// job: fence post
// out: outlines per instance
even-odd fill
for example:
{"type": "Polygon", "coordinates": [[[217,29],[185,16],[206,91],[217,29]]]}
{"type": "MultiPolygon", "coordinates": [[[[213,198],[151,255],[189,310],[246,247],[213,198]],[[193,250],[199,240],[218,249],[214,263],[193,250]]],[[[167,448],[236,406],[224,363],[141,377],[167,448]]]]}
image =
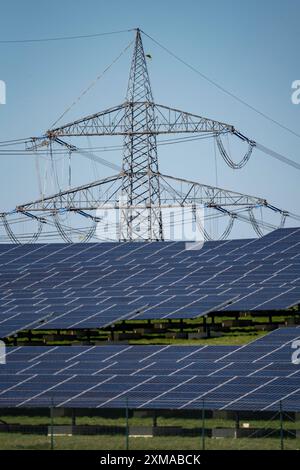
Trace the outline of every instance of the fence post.
{"type": "Polygon", "coordinates": [[[204,402],[204,398],[202,401],[202,450],[205,450],[205,413],[204,402]]]}
{"type": "Polygon", "coordinates": [[[53,430],[54,422],[54,407],[53,398],[51,399],[50,416],[50,423],[51,433],[50,431],[51,436],[51,440],[50,449],[53,450],[54,450],[54,428],[53,430]]]}
{"type": "Polygon", "coordinates": [[[126,429],[125,433],[126,443],[126,450],[129,450],[129,419],[128,402],[128,398],[126,398],[126,415],[125,413],[126,419],[126,429]]]}
{"type": "Polygon", "coordinates": [[[280,446],[281,450],[284,450],[284,441],[283,418],[282,401],[279,402],[280,418],[280,446]]]}
{"type": "Polygon", "coordinates": [[[74,408],[72,408],[72,417],[71,415],[72,423],[72,427],[76,426],[76,409],[74,408]]]}
{"type": "Polygon", "coordinates": [[[239,413],[237,410],[235,413],[235,438],[238,438],[238,433],[240,426],[240,420],[239,413]]]}

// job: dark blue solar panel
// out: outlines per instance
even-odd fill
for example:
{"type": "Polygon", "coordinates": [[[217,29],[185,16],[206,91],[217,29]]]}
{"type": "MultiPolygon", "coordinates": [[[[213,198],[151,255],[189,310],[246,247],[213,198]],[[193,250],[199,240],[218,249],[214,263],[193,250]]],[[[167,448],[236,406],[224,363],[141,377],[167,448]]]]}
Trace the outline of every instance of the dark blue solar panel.
{"type": "Polygon", "coordinates": [[[285,411],[300,411],[300,366],[291,362],[292,342],[300,338],[300,328],[281,328],[249,344],[238,347],[224,346],[143,346],[118,345],[59,347],[23,347],[7,348],[7,364],[0,367],[0,407],[48,407],[54,405],[58,407],[111,408],[124,407],[127,402],[131,408],[158,409],[199,409],[203,407],[210,409],[249,410],[278,410],[280,400],[285,411]]]}
{"type": "Polygon", "coordinates": [[[300,228],[277,230],[260,239],[206,242],[200,251],[187,251],[183,242],[122,243],[25,245],[21,246],[0,245],[0,337],[4,337],[21,329],[56,328],[99,328],[122,319],[190,318],[199,316],[215,311],[258,311],[283,309],[299,303],[300,265],[299,251],[300,243],[300,228]]]}

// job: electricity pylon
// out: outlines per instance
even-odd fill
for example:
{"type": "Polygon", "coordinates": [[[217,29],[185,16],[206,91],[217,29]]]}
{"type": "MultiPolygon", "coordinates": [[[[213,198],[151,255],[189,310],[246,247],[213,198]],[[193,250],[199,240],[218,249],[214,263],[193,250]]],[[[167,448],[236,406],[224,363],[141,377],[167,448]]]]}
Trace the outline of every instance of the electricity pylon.
{"type": "MultiPolygon", "coordinates": [[[[191,205],[198,203],[229,217],[229,223],[223,234],[223,238],[228,235],[235,220],[249,221],[259,236],[263,234],[253,215],[253,210],[258,207],[268,208],[282,215],[281,226],[288,213],[269,204],[265,199],[162,174],[159,171],[157,151],[157,136],[163,134],[185,134],[210,135],[216,138],[221,153],[225,153],[220,136],[224,134],[232,134],[248,144],[248,149],[242,161],[249,159],[255,143],[236,130],[232,125],[158,104],[154,102],[140,30],[137,29],[125,103],[79,119],[50,130],[41,138],[33,139],[30,148],[37,148],[46,141],[66,146],[71,153],[79,150],[76,146],[61,139],[79,136],[124,136],[122,170],[116,175],[84,185],[76,187],[24,204],[17,206],[16,211],[37,219],[41,225],[42,216],[46,213],[54,215],[57,228],[66,241],[71,241],[60,224],[58,218],[59,211],[76,212],[97,221],[92,212],[102,207],[118,208],[121,212],[121,222],[119,230],[119,240],[129,241],[134,240],[164,240],[164,230],[162,216],[162,207],[191,205]]],[[[7,234],[11,237],[11,233],[5,220],[7,234]]],[[[210,237],[205,233],[205,239],[210,237]]],[[[266,224],[265,228],[272,228],[266,224]]]]}
{"type": "Polygon", "coordinates": [[[124,138],[122,192],[123,202],[127,202],[130,209],[122,211],[121,227],[122,231],[120,239],[129,240],[136,238],[139,234],[136,229],[146,228],[145,238],[151,240],[163,240],[163,232],[161,208],[159,170],[158,165],[155,120],[152,91],[140,31],[137,31],[134,50],[129,79],[124,116],[124,128],[125,134],[124,138]]]}

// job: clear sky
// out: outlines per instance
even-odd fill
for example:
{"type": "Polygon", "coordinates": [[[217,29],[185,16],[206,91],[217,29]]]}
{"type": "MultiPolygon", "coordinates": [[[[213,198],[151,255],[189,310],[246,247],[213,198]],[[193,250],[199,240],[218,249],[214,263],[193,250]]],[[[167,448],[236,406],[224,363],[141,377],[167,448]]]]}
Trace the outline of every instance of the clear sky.
{"type": "MultiPolygon", "coordinates": [[[[296,0],[216,0],[212,2],[201,0],[130,1],[72,0],[53,0],[49,2],[39,0],[2,0],[0,7],[0,40],[8,40],[91,34],[139,27],[222,86],[300,134],[300,107],[291,103],[291,83],[299,78],[300,1],[296,0]]],[[[43,134],[80,93],[126,46],[134,37],[133,31],[121,34],[80,40],[15,44],[0,43],[0,79],[5,80],[7,88],[7,104],[0,106],[0,141],[43,134]]],[[[144,37],[144,48],[153,58],[148,62],[154,97],[157,102],[227,122],[258,142],[299,162],[299,138],[281,129],[217,89],[163,51],[148,39],[144,37]]],[[[217,163],[217,179],[213,146],[194,143],[166,146],[160,152],[160,168],[162,172],[194,179],[205,184],[214,184],[234,190],[265,197],[276,206],[299,213],[299,171],[256,151],[246,168],[238,171],[229,170],[219,156],[217,163]]],[[[0,210],[6,210],[39,196],[35,163],[31,156],[1,156],[0,166],[1,204],[0,210]]],[[[130,62],[131,49],[117,63],[65,117],[62,123],[122,102],[125,96],[130,62]]],[[[78,184],[112,173],[109,169],[100,167],[96,170],[88,160],[78,157],[73,174],[73,183],[78,184]]],[[[121,154],[106,153],[104,157],[121,164],[121,154]]],[[[108,144],[108,140],[99,139],[97,145],[108,144]]]]}

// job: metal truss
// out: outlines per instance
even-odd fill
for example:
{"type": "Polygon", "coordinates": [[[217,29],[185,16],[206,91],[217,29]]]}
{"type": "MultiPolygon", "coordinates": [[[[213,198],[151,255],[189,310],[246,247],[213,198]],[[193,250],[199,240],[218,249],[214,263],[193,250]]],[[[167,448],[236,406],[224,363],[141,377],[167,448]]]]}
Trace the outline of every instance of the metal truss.
{"type": "MultiPolygon", "coordinates": [[[[129,203],[121,197],[124,178],[124,171],[118,174],[86,185],[75,187],[17,207],[16,212],[36,219],[39,225],[50,216],[54,221],[58,232],[65,242],[71,243],[72,239],[59,222],[60,214],[71,213],[76,213],[92,220],[93,224],[82,241],[89,241],[96,232],[96,222],[102,222],[98,214],[102,209],[119,211],[120,219],[118,235],[118,239],[122,240],[123,234],[127,229],[127,217],[133,214],[143,214],[146,209],[144,202],[136,201],[129,203]]],[[[160,189],[160,203],[153,205],[153,210],[160,211],[164,208],[190,207],[202,204],[206,210],[217,212],[228,218],[228,223],[220,239],[226,238],[230,233],[235,221],[247,222],[252,225],[255,231],[260,236],[264,235],[262,229],[271,230],[277,227],[264,222],[259,224],[254,217],[254,210],[259,208],[268,209],[281,215],[281,220],[278,226],[282,227],[285,220],[290,214],[268,203],[266,199],[199,183],[185,179],[158,173],[151,176],[157,178],[160,189]]],[[[203,226],[203,235],[206,240],[210,240],[211,236],[203,226]]],[[[14,234],[5,229],[11,240],[14,234]]],[[[141,217],[138,224],[142,225],[141,217]]],[[[6,222],[6,217],[2,220],[6,222]]]]}
{"type": "Polygon", "coordinates": [[[131,66],[126,99],[127,97],[124,119],[124,137],[122,175],[122,201],[130,209],[122,210],[120,240],[132,240],[136,239],[149,240],[164,240],[163,231],[161,209],[159,176],[157,152],[155,112],[152,106],[147,104],[153,102],[151,87],[140,32],[137,31],[135,47],[131,66]],[[141,207],[136,210],[135,206],[141,207]]]}
{"type": "Polygon", "coordinates": [[[217,134],[227,132],[235,133],[235,126],[218,121],[152,102],[152,101],[128,101],[114,107],[92,115],[90,115],[62,126],[49,130],[44,137],[52,138],[56,137],[91,136],[136,135],[186,133],[208,133],[217,134]],[[145,111],[150,115],[155,115],[154,124],[151,120],[145,123],[149,125],[142,128],[128,127],[126,124],[126,118],[137,109],[145,111]]]}
{"type": "MultiPolygon", "coordinates": [[[[138,200],[131,204],[124,200],[121,204],[122,187],[124,176],[124,172],[119,173],[121,174],[116,175],[54,194],[50,196],[17,206],[16,211],[21,212],[27,211],[34,212],[48,212],[52,210],[56,211],[65,209],[69,211],[92,211],[96,210],[109,202],[116,206],[129,207],[137,208],[143,205],[138,200]]],[[[268,206],[266,199],[212,186],[202,184],[197,182],[158,173],[150,175],[154,178],[159,179],[160,191],[160,203],[169,206],[176,205],[183,206],[186,204],[198,203],[211,208],[218,206],[230,208],[235,208],[264,206],[268,206]]],[[[143,173],[144,177],[148,177],[148,173],[143,173]]]]}

